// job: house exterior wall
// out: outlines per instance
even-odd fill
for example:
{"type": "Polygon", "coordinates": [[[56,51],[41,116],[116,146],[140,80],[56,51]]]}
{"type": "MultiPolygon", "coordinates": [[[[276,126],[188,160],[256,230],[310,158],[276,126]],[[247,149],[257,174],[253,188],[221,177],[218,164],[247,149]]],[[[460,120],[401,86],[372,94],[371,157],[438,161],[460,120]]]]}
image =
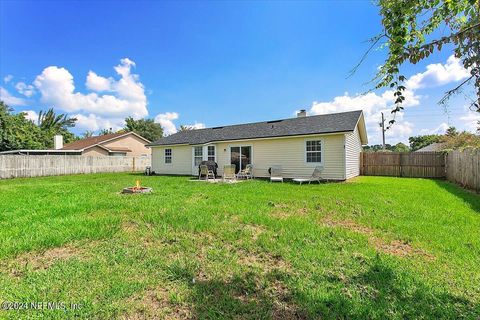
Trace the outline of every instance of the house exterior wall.
{"type": "Polygon", "coordinates": [[[135,156],[150,155],[151,151],[149,148],[145,147],[146,141],[132,134],[128,134],[130,135],[123,136],[111,141],[102,144],[102,146],[108,147],[127,148],[133,151],[125,153],[128,156],[135,156]]]}
{"type": "Polygon", "coordinates": [[[348,179],[360,175],[360,159],[362,148],[359,131],[357,126],[354,132],[345,134],[345,156],[346,178],[348,179]]]}
{"type": "Polygon", "coordinates": [[[163,147],[165,146],[152,147],[152,169],[155,173],[160,174],[169,174],[184,175],[188,175],[192,174],[192,147],[189,145],[183,145],[179,146],[163,147]],[[168,164],[165,163],[165,149],[172,149],[172,163],[168,164]]]}
{"type": "MultiPolygon", "coordinates": [[[[258,140],[249,140],[234,142],[225,142],[213,144],[216,148],[216,157],[218,165],[218,171],[219,175],[223,175],[223,166],[230,163],[230,147],[235,146],[252,146],[252,163],[254,167],[254,175],[257,177],[269,177],[268,169],[274,165],[282,165],[283,176],[287,178],[310,177],[314,169],[318,164],[306,162],[306,140],[322,140],[322,165],[324,168],[322,175],[325,179],[340,180],[345,180],[345,155],[344,148],[345,134],[335,134],[333,135],[316,135],[305,137],[300,137],[278,138],[258,140]]],[[[159,174],[169,174],[188,175],[192,174],[192,158],[193,146],[189,145],[182,145],[180,146],[158,146],[152,147],[152,170],[159,174]],[[172,149],[172,164],[165,164],[165,151],[166,147],[172,149]]]]}
{"type": "Polygon", "coordinates": [[[83,151],[82,154],[82,155],[87,156],[109,156],[109,152],[108,151],[97,146],[94,146],[83,151]]]}
{"type": "Polygon", "coordinates": [[[344,134],[338,134],[336,135],[318,135],[306,137],[278,138],[259,140],[255,140],[240,142],[229,142],[217,144],[217,160],[219,168],[219,174],[223,174],[223,166],[230,163],[230,147],[235,146],[252,146],[252,162],[254,169],[254,176],[259,177],[269,177],[268,169],[274,165],[278,165],[282,166],[283,178],[306,178],[311,176],[315,167],[320,164],[306,162],[306,140],[322,140],[322,162],[321,166],[323,166],[322,177],[335,180],[345,180],[344,151],[344,134]]]}

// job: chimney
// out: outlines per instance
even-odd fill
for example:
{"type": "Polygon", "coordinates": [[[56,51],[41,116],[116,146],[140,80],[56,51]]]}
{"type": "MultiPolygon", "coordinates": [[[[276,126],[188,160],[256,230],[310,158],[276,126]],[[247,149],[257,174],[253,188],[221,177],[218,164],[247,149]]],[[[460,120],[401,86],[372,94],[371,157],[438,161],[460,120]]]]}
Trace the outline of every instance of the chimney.
{"type": "Polygon", "coordinates": [[[55,135],[54,138],[54,149],[57,150],[62,149],[63,147],[63,136],[61,135],[55,135]]]}
{"type": "Polygon", "coordinates": [[[307,116],[306,111],[305,109],[301,109],[298,113],[297,111],[297,115],[298,119],[300,117],[305,117],[307,116]]]}

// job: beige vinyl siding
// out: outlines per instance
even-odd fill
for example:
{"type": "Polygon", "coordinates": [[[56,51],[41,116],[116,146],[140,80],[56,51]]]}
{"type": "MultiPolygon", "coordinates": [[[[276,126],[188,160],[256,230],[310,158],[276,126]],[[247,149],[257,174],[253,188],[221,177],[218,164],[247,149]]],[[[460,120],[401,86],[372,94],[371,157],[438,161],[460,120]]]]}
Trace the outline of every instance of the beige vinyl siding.
{"type": "Polygon", "coordinates": [[[324,167],[322,174],[324,178],[336,180],[345,180],[344,134],[336,134],[334,135],[319,135],[307,137],[278,138],[258,140],[247,140],[243,142],[226,142],[217,144],[217,158],[219,169],[219,174],[223,174],[223,166],[230,163],[230,146],[252,146],[252,163],[254,167],[254,175],[257,177],[269,177],[268,168],[274,165],[282,165],[284,178],[309,177],[317,164],[306,162],[306,140],[322,140],[322,164],[324,167]]]}
{"type": "Polygon", "coordinates": [[[98,146],[94,146],[84,150],[82,153],[82,155],[87,156],[109,156],[109,152],[106,150],[98,146]]]}
{"type": "Polygon", "coordinates": [[[192,175],[192,147],[188,145],[181,145],[183,146],[157,147],[152,147],[152,170],[159,174],[167,174],[188,175],[192,175]],[[168,164],[165,163],[165,149],[172,149],[172,163],[168,164]]]}
{"type": "Polygon", "coordinates": [[[127,152],[127,156],[133,156],[150,155],[150,151],[145,145],[147,142],[133,134],[130,134],[113,140],[102,144],[103,146],[108,147],[126,148],[131,150],[131,152],[127,152]]]}
{"type": "Polygon", "coordinates": [[[362,147],[359,133],[357,125],[354,132],[345,135],[345,152],[346,174],[347,179],[360,175],[360,156],[362,149],[362,147]]]}

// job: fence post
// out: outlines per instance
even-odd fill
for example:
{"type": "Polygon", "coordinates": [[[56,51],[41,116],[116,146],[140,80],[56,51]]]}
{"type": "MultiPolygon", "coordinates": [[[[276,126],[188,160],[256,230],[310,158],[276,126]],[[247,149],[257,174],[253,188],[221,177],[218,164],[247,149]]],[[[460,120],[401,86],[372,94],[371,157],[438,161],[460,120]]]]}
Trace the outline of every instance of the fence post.
{"type": "Polygon", "coordinates": [[[402,155],[401,153],[397,154],[399,155],[399,165],[400,177],[403,177],[403,173],[402,160],[402,155]]]}

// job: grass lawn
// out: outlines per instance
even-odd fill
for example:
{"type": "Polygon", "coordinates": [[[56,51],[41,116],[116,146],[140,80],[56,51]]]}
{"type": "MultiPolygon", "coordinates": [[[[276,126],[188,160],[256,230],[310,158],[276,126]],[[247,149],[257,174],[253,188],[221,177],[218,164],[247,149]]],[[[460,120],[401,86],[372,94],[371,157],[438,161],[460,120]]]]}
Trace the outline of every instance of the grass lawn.
{"type": "MultiPolygon", "coordinates": [[[[394,318],[480,318],[480,196],[465,191],[445,181],[376,177],[360,177],[349,182],[316,185],[272,184],[265,181],[252,181],[235,184],[209,184],[189,181],[187,177],[146,177],[125,173],[36,178],[0,181],[0,301],[31,302],[56,302],[60,308],[52,310],[45,306],[36,310],[0,310],[0,318],[57,318],[74,317],[94,319],[191,318],[283,319],[394,318]],[[133,184],[138,177],[143,185],[153,187],[154,193],[146,195],[119,195],[120,189],[133,184]],[[70,303],[80,304],[80,308],[71,308],[70,303]]],[[[34,307],[20,304],[19,308],[34,307]]]]}

